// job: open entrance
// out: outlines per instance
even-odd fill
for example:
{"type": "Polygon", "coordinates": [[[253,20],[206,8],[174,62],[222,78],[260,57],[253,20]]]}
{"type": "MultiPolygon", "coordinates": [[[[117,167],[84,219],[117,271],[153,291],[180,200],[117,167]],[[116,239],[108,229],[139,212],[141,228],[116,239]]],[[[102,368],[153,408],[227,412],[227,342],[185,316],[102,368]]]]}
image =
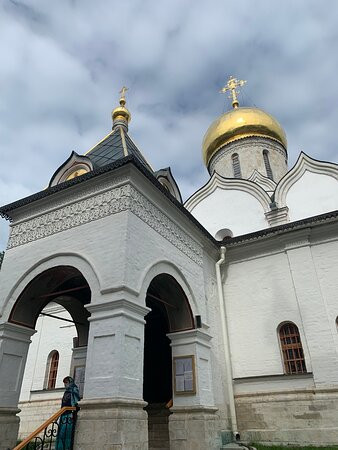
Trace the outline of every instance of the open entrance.
{"type": "Polygon", "coordinates": [[[46,307],[48,303],[53,302],[58,304],[68,311],[76,327],[78,336],[78,345],[81,346],[87,345],[88,332],[89,326],[87,319],[90,313],[83,306],[91,302],[91,294],[89,286],[82,274],[76,268],[69,266],[57,266],[43,272],[34,278],[23,291],[14,305],[10,315],[9,322],[35,329],[35,325],[41,311],[46,307]]]}
{"type": "Polygon", "coordinates": [[[10,315],[9,322],[38,331],[32,337],[27,359],[19,400],[21,408],[19,438],[25,438],[59,409],[64,391],[63,379],[67,376],[75,377],[82,394],[89,325],[88,318],[89,314],[85,307],[91,300],[91,293],[88,283],[78,270],[70,266],[57,266],[43,272],[34,278],[21,293],[13,307],[10,315]]]}
{"type": "Polygon", "coordinates": [[[160,274],[153,279],[147,291],[146,304],[151,310],[146,317],[144,353],[144,372],[143,399],[149,404],[146,408],[148,415],[149,449],[170,449],[168,419],[173,396],[172,387],[172,361],[170,341],[166,334],[174,332],[186,330],[194,328],[193,316],[187,299],[182,288],[172,276],[167,274],[160,274]]]}

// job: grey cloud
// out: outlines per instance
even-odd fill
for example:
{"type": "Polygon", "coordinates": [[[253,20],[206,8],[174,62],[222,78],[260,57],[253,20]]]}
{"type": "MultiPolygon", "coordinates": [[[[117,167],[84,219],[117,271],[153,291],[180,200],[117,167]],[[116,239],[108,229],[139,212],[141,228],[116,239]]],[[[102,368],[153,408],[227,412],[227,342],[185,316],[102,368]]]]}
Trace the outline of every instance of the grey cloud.
{"type": "Polygon", "coordinates": [[[0,172],[1,202],[5,203],[44,188],[55,170],[68,156],[71,151],[85,152],[110,131],[110,112],[117,102],[119,88],[128,85],[128,106],[132,114],[130,134],[155,168],[171,165],[185,198],[208,180],[201,156],[201,144],[204,133],[212,121],[229,107],[229,101],[217,92],[230,74],[249,80],[241,95],[242,104],[259,106],[275,116],[286,130],[289,144],[289,162],[293,164],[301,149],[319,159],[338,161],[338,149],[334,133],[338,119],[338,111],[335,107],[338,95],[337,67],[338,2],[327,0],[325,9],[318,1],[288,0],[281,2],[240,0],[236,2],[217,0],[213,2],[194,0],[109,2],[102,0],[63,1],[51,3],[38,0],[6,0],[0,4],[0,44],[0,139],[1,163],[0,172]]]}

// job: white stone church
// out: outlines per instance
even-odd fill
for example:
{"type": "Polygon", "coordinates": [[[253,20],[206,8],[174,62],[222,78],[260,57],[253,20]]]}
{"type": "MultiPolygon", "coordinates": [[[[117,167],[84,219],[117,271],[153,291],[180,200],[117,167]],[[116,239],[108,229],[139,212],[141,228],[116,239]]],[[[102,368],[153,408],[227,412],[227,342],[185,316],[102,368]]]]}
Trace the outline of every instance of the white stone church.
{"type": "Polygon", "coordinates": [[[325,445],[338,444],[338,165],[314,159],[302,152],[293,168],[288,169],[287,138],[277,120],[261,109],[238,106],[235,78],[226,85],[233,95],[233,108],[215,120],[206,132],[202,147],[204,161],[211,179],[183,204],[178,186],[169,168],[154,170],[128,134],[129,115],[123,89],[119,106],[112,112],[113,130],[83,156],[73,152],[52,176],[47,189],[0,208],[1,215],[11,222],[11,231],[0,274],[0,450],[13,449],[19,436],[23,439],[60,408],[64,376],[74,376],[82,395],[74,437],[74,449],[127,449],[218,450],[229,441],[325,445]]]}

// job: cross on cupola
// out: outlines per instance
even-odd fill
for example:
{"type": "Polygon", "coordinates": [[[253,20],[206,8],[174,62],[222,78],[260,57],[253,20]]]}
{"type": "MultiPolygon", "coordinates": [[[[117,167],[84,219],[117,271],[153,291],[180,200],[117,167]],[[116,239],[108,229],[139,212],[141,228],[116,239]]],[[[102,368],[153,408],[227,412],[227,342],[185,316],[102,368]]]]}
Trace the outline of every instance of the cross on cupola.
{"type": "Polygon", "coordinates": [[[120,95],[120,101],[119,101],[121,106],[124,106],[126,102],[125,95],[128,90],[128,88],[124,86],[123,86],[121,90],[119,91],[120,95]]]}
{"type": "Polygon", "coordinates": [[[232,76],[231,75],[227,83],[220,91],[220,93],[225,93],[229,91],[230,93],[230,97],[229,95],[230,100],[232,97],[232,104],[233,108],[238,108],[239,104],[239,102],[237,96],[240,92],[235,88],[241,87],[248,81],[244,80],[238,80],[232,76]]]}
{"type": "Polygon", "coordinates": [[[115,108],[112,112],[113,126],[113,128],[117,126],[122,126],[128,129],[128,122],[130,122],[131,116],[130,112],[129,111],[126,107],[126,93],[128,89],[127,87],[123,86],[121,90],[119,91],[120,97],[119,102],[119,106],[115,108]]]}

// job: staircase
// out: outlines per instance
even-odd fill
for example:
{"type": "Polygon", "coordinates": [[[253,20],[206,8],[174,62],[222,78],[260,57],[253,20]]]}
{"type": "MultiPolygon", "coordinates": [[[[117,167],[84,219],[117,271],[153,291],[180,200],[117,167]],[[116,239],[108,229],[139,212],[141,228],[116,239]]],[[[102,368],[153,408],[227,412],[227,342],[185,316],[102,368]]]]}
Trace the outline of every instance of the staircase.
{"type": "Polygon", "coordinates": [[[148,426],[149,446],[149,450],[170,450],[168,418],[171,413],[164,402],[159,404],[149,404],[145,409],[148,414],[148,426]]]}
{"type": "Polygon", "coordinates": [[[63,407],[54,414],[12,450],[55,450],[56,440],[58,443],[57,450],[73,450],[73,441],[77,415],[77,407],[63,407]]]}

